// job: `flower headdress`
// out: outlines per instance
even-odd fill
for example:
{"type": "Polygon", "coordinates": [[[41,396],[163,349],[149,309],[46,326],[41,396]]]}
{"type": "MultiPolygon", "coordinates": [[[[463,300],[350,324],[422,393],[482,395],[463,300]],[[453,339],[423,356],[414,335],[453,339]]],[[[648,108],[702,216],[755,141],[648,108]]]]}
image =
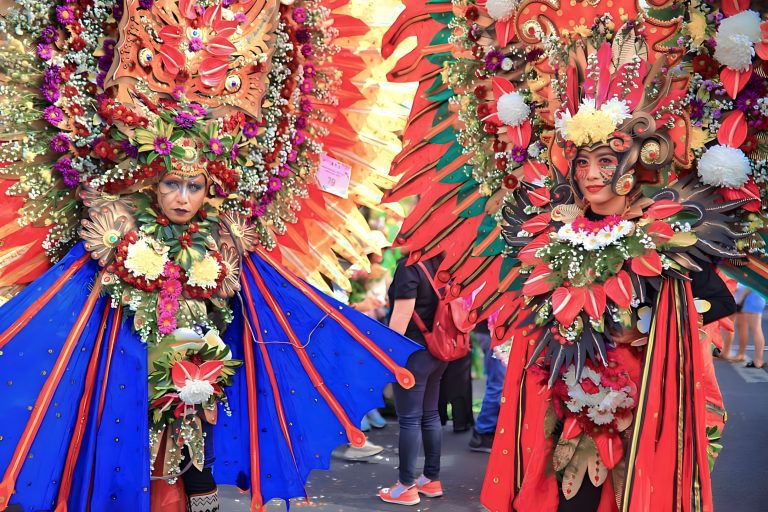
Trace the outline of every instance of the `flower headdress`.
{"type": "Polygon", "coordinates": [[[572,162],[579,148],[607,145],[619,155],[619,165],[613,176],[612,186],[615,193],[625,195],[632,191],[638,175],[644,180],[656,181],[656,174],[660,169],[669,167],[674,159],[679,166],[686,167],[690,164],[688,136],[689,121],[682,107],[688,80],[687,73],[675,54],[651,52],[645,37],[642,17],[628,21],[613,33],[610,17],[598,18],[592,29],[551,45],[549,55],[554,72],[552,91],[556,105],[554,121],[557,145],[563,149],[567,168],[576,194],[582,195],[573,178],[572,162]]]}

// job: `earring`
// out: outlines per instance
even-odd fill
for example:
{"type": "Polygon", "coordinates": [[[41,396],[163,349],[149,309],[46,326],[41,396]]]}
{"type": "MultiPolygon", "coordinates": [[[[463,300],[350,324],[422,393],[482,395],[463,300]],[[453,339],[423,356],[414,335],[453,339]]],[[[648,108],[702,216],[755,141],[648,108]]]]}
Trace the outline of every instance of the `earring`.
{"type": "Polygon", "coordinates": [[[631,191],[633,187],[635,182],[635,178],[630,172],[619,177],[616,181],[614,187],[614,191],[619,195],[623,196],[627,195],[631,191]]]}

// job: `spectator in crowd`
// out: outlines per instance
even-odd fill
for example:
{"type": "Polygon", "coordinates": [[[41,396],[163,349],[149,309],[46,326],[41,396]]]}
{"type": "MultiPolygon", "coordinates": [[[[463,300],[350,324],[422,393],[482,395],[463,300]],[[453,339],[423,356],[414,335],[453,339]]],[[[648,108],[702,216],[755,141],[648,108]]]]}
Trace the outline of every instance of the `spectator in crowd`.
{"type": "Polygon", "coordinates": [[[484,365],[486,377],[486,386],[481,409],[477,417],[472,437],[469,442],[470,450],[490,453],[492,447],[499,413],[506,369],[504,363],[493,355],[489,325],[492,321],[482,321],[476,328],[474,332],[477,340],[484,353],[484,365]]]}
{"type": "Polygon", "coordinates": [[[733,341],[733,334],[725,337],[722,358],[734,362],[743,362],[746,358],[746,350],[747,342],[750,336],[753,340],[755,349],[753,359],[745,365],[749,368],[763,369],[765,341],[762,329],[762,314],[767,301],[757,292],[746,286],[739,284],[734,295],[737,306],[737,311],[734,315],[734,321],[739,340],[738,352],[734,358],[730,354],[733,341]]]}
{"type": "MultiPolygon", "coordinates": [[[[394,385],[395,406],[399,422],[399,480],[391,487],[379,490],[379,496],[384,502],[406,505],[414,505],[420,502],[419,493],[428,497],[442,496],[443,492],[439,479],[442,435],[442,429],[438,412],[438,401],[440,390],[440,380],[448,364],[437,359],[427,350],[421,350],[411,355],[406,365],[415,378],[415,384],[410,390],[394,385]],[[424,450],[425,459],[423,474],[417,475],[416,465],[421,445],[424,450]]],[[[426,347],[425,338],[413,319],[414,313],[418,315],[426,326],[431,329],[438,302],[438,298],[430,283],[429,279],[418,265],[408,266],[404,257],[398,263],[389,292],[389,301],[392,307],[389,327],[426,347]]],[[[424,266],[434,278],[442,257],[438,256],[424,261],[424,266]]]]}

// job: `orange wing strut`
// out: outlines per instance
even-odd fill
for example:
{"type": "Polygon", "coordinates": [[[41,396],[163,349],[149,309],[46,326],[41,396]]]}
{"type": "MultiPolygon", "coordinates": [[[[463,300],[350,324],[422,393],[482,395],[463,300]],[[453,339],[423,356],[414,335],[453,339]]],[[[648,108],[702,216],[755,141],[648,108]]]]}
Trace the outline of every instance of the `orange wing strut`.
{"type": "MultiPolygon", "coordinates": [[[[10,462],[0,483],[0,507],[6,508],[15,488],[15,484],[28,453],[51,403],[54,394],[59,384],[81,335],[88,321],[98,299],[101,289],[101,277],[103,271],[97,277],[89,296],[67,338],[42,390],[38,397],[26,426],[10,462]]],[[[84,262],[88,257],[87,255],[77,261],[84,262]]]]}
{"type": "MultiPolygon", "coordinates": [[[[256,252],[291,284],[299,289],[318,307],[344,328],[356,341],[362,345],[383,365],[395,376],[399,385],[406,389],[410,389],[415,383],[412,373],[408,370],[398,365],[366,336],[362,334],[356,326],[332,306],[320,299],[316,290],[306,283],[286,270],[264,251],[257,247],[256,252]]],[[[254,275],[258,275],[256,267],[250,259],[244,259],[254,275]]]]}
{"type": "Polygon", "coordinates": [[[89,365],[85,380],[84,389],[78,411],[77,419],[65,462],[55,512],[68,512],[67,502],[71,491],[73,474],[79,457],[83,436],[91,406],[96,377],[97,377],[101,346],[105,335],[108,316],[111,308],[107,302],[102,316],[101,327],[90,358],[89,365]]]}
{"type": "Polygon", "coordinates": [[[253,277],[260,292],[264,297],[270,309],[287,335],[304,369],[307,373],[314,387],[316,388],[342,425],[352,445],[356,447],[363,447],[366,437],[350,420],[342,407],[326,386],[290,325],[285,315],[269,291],[250,259],[246,259],[253,273],[253,277]]]}
{"type": "Polygon", "coordinates": [[[63,286],[90,258],[90,254],[85,254],[71,265],[53,284],[48,290],[44,293],[23,313],[19,316],[17,320],[0,335],[0,349],[4,346],[40,311],[63,286]]]}

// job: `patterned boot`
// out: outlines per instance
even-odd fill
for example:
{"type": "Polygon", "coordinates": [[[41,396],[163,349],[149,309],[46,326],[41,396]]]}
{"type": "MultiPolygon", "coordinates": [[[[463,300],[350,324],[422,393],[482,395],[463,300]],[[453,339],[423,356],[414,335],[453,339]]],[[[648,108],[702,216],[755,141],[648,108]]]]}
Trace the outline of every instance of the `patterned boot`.
{"type": "Polygon", "coordinates": [[[219,512],[218,490],[213,491],[205,494],[189,495],[189,503],[188,512],[219,512]]]}

